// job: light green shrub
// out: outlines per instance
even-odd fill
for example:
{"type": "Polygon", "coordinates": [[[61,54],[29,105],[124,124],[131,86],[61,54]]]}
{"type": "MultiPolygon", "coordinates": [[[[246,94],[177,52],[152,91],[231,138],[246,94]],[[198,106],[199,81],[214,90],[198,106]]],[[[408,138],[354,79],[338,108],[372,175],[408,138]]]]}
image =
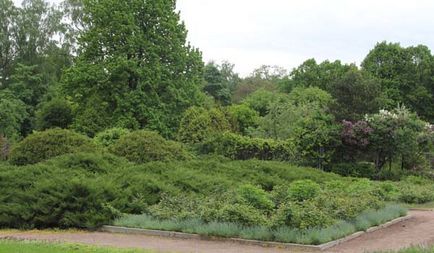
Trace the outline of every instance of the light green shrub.
{"type": "Polygon", "coordinates": [[[125,158],[132,162],[139,163],[144,163],[152,161],[184,160],[191,158],[191,156],[182,144],[172,141],[167,140],[155,132],[143,130],[138,130],[122,136],[117,142],[110,147],[110,151],[117,155],[125,158]]]}
{"type": "Polygon", "coordinates": [[[288,195],[291,200],[302,202],[303,201],[310,200],[314,198],[320,193],[321,189],[321,187],[316,183],[311,180],[300,180],[298,181],[292,182],[289,186],[288,191],[288,195]]]}

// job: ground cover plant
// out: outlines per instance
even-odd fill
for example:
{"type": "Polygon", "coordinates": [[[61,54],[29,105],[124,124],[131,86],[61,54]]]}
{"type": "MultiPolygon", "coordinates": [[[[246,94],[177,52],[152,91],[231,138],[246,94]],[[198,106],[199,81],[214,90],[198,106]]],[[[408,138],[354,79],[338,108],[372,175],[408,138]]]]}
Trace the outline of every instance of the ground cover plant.
{"type": "Polygon", "coordinates": [[[13,252],[20,253],[84,253],[82,252],[91,253],[149,253],[154,252],[149,250],[127,249],[118,249],[106,247],[97,247],[84,245],[70,244],[50,243],[31,241],[22,241],[4,240],[0,240],[0,253],[9,253],[13,252]]]}
{"type": "Polygon", "coordinates": [[[0,227],[7,228],[95,228],[112,222],[126,214],[142,215],[155,223],[169,224],[190,223],[194,225],[182,227],[182,231],[186,231],[225,236],[237,236],[267,240],[295,241],[303,243],[318,243],[392,219],[403,214],[400,208],[394,209],[385,204],[390,201],[420,202],[433,200],[433,186],[428,179],[410,177],[400,182],[377,182],[366,179],[349,178],[311,168],[295,166],[282,162],[252,160],[242,161],[233,161],[226,158],[209,156],[183,161],[159,161],[137,164],[105,152],[97,153],[79,153],[63,155],[34,165],[18,166],[0,163],[0,201],[5,204],[0,206],[0,227]],[[311,232],[309,237],[289,237],[281,231],[311,232]],[[384,215],[382,209],[392,216],[384,215]],[[347,231],[342,234],[335,231],[347,231]],[[198,232],[196,227],[203,227],[198,232]]]}

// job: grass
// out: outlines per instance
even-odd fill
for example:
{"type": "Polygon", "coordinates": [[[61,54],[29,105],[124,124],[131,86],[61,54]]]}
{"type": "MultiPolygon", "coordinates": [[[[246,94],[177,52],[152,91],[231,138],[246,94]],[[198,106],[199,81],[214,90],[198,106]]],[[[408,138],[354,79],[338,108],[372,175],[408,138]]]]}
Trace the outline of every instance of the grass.
{"type": "Polygon", "coordinates": [[[231,223],[224,223],[214,222],[206,223],[196,219],[189,219],[180,221],[176,220],[158,220],[147,214],[139,215],[126,215],[114,222],[114,226],[119,226],[135,228],[152,229],[168,231],[175,231],[210,236],[224,237],[226,238],[235,237],[247,239],[266,241],[275,241],[289,243],[311,244],[316,245],[339,239],[358,231],[364,231],[369,228],[406,215],[407,211],[403,206],[388,204],[385,208],[378,210],[369,210],[362,213],[355,219],[350,221],[339,221],[330,227],[301,230],[288,227],[282,227],[275,229],[260,226],[252,227],[246,227],[231,223]]]}
{"type": "Polygon", "coordinates": [[[97,247],[84,245],[72,244],[61,244],[47,243],[32,241],[22,241],[4,240],[0,240],[0,253],[153,253],[153,251],[146,250],[130,249],[119,249],[104,247],[97,247]]]}
{"type": "Polygon", "coordinates": [[[434,247],[425,247],[419,246],[417,247],[412,247],[404,249],[398,251],[394,251],[378,252],[379,253],[433,253],[434,251],[434,247]]]}

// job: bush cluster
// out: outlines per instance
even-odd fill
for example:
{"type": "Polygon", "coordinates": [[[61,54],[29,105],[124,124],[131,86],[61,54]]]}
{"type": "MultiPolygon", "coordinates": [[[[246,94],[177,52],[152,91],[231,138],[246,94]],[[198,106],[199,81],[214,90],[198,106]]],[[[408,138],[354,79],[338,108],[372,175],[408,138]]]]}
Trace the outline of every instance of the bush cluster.
{"type": "Polygon", "coordinates": [[[121,136],[119,140],[117,141],[109,148],[114,154],[125,158],[132,162],[139,163],[144,163],[152,161],[184,160],[190,158],[190,155],[186,149],[179,143],[173,141],[169,141],[165,139],[157,133],[155,132],[143,130],[139,130],[121,136]]]}
{"type": "Polygon", "coordinates": [[[97,148],[95,144],[93,144],[92,140],[87,137],[69,130],[61,129],[52,129],[42,132],[35,132],[27,137],[12,148],[9,159],[12,164],[19,165],[33,164],[64,154],[82,152],[94,152],[97,148]]]}
{"type": "Polygon", "coordinates": [[[295,161],[295,153],[293,148],[289,142],[279,141],[270,139],[252,138],[228,132],[223,133],[215,136],[207,142],[203,144],[201,151],[205,153],[213,153],[227,157],[234,160],[246,160],[251,159],[268,160],[295,161]]]}

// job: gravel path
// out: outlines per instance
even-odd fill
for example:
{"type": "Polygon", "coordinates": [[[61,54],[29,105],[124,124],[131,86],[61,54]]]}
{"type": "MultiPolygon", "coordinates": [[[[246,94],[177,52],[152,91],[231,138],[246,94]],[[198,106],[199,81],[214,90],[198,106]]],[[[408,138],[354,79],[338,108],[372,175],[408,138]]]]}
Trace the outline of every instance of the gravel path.
{"type": "MultiPolygon", "coordinates": [[[[38,231],[0,231],[0,238],[39,240],[50,241],[58,241],[89,244],[104,246],[110,246],[126,248],[141,248],[154,250],[158,252],[189,253],[228,253],[232,252],[241,253],[268,253],[291,252],[287,250],[274,248],[265,248],[257,246],[242,245],[237,243],[213,241],[195,240],[188,240],[137,235],[114,234],[97,232],[60,232],[38,231]]],[[[362,253],[383,250],[395,250],[415,245],[434,245],[434,212],[422,211],[413,211],[409,213],[414,217],[410,219],[387,228],[372,233],[366,234],[358,238],[337,246],[328,250],[327,252],[342,253],[362,253]]]]}

